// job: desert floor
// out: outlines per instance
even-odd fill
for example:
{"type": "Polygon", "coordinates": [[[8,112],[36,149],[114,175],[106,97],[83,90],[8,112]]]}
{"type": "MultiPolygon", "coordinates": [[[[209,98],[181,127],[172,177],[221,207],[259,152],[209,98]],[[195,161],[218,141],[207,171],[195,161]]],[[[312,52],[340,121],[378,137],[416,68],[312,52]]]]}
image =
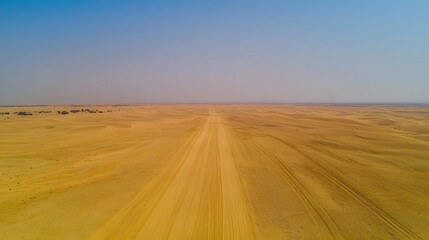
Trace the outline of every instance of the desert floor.
{"type": "Polygon", "coordinates": [[[0,116],[0,239],[429,239],[429,107],[246,105],[143,105],[139,106],[89,106],[1,107],[0,112],[11,112],[0,116]],[[79,112],[63,115],[56,112],[81,108],[98,109],[104,113],[79,112]],[[13,112],[32,112],[33,116],[19,116],[13,112]]]}

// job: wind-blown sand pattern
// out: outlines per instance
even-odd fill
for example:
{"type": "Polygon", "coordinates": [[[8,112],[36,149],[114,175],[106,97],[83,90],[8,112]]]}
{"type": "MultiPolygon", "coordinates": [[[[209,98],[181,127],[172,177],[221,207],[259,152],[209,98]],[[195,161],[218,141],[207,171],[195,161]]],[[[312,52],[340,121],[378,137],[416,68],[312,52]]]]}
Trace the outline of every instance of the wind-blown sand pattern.
{"type": "Polygon", "coordinates": [[[0,115],[0,239],[429,239],[429,107],[358,106],[218,105],[144,105],[140,106],[97,106],[103,113],[75,113],[62,116],[55,111],[75,109],[61,106],[0,108],[0,112],[12,112],[8,115],[0,115]],[[33,116],[19,116],[12,113],[21,111],[33,112],[33,116]]]}

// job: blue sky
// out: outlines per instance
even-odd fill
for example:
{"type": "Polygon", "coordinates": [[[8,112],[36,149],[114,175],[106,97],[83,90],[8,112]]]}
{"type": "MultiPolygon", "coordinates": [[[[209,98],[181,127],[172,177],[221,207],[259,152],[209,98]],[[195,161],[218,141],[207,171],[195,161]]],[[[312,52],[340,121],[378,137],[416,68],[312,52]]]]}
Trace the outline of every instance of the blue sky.
{"type": "Polygon", "coordinates": [[[172,102],[259,102],[263,103],[374,102],[429,102],[429,1],[269,1],[124,1],[4,1],[0,2],[0,105],[11,104],[82,104],[172,102]]]}

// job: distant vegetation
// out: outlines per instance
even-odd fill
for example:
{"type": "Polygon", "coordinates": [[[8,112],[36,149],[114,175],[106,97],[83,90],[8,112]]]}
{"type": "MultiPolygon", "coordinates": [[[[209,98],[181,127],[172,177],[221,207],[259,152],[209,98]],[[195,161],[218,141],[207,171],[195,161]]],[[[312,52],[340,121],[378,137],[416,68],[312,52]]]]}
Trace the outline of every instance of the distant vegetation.
{"type": "MultiPolygon", "coordinates": [[[[78,110],[80,109],[76,109],[69,111],[72,113],[84,112],[91,113],[102,113],[104,112],[97,109],[93,110],[89,109],[85,109],[81,108],[83,109],[78,110]]],[[[107,110],[108,112],[112,112],[111,110],[107,110]]]]}
{"type": "Polygon", "coordinates": [[[15,112],[15,114],[23,116],[34,115],[30,112],[15,112]]]}
{"type": "MultiPolygon", "coordinates": [[[[68,111],[65,110],[57,111],[57,114],[64,115],[66,115],[70,113],[80,113],[78,112],[87,113],[103,113],[103,111],[96,109],[95,110],[89,109],[85,109],[81,108],[83,109],[75,109],[68,111]]],[[[34,114],[32,113],[47,114],[52,113],[52,111],[39,111],[27,112],[22,111],[18,112],[14,112],[14,114],[21,116],[31,116],[34,114]]],[[[12,114],[9,112],[0,112],[0,115],[7,115],[12,114]]],[[[106,110],[106,112],[112,112],[112,110],[106,110]]]]}

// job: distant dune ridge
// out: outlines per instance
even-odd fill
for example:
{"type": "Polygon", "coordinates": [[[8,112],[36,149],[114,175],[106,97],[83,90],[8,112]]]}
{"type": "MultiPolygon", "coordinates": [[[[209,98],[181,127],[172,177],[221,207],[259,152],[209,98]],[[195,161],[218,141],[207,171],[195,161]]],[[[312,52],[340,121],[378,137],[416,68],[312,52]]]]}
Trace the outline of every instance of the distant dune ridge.
{"type": "Polygon", "coordinates": [[[267,105],[201,105],[174,104],[176,105],[66,106],[0,107],[0,226],[0,239],[429,239],[429,106],[343,106],[267,105]]]}

